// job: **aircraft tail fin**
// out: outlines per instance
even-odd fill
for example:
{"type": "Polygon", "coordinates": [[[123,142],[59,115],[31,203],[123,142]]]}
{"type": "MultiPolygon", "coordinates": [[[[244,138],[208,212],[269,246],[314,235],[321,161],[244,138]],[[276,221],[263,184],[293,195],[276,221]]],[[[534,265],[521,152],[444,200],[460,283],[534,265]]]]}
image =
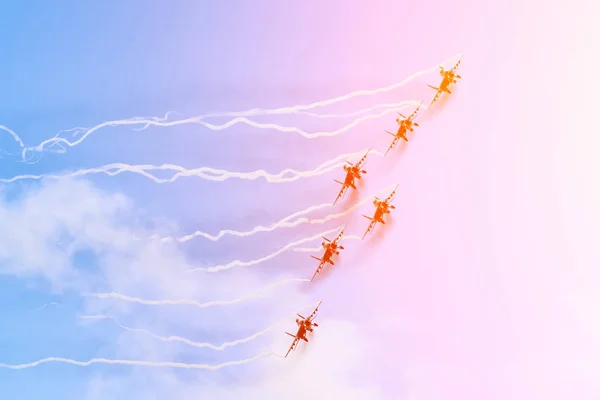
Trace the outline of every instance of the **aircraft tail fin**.
{"type": "Polygon", "coordinates": [[[335,182],[339,184],[344,185],[344,183],[340,181],[336,180],[334,180],[335,182]]]}
{"type": "Polygon", "coordinates": [[[310,256],[313,258],[319,261],[320,262],[324,261],[322,259],[315,256],[310,256]]]}
{"type": "Polygon", "coordinates": [[[433,89],[437,91],[441,90],[437,87],[435,87],[431,85],[426,85],[433,89]]]}

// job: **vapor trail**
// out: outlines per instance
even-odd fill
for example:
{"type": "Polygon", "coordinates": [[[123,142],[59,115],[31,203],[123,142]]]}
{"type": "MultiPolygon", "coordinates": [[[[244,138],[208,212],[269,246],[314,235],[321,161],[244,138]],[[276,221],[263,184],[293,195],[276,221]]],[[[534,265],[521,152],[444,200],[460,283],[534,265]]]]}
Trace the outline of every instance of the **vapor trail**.
{"type": "Polygon", "coordinates": [[[340,96],[326,100],[314,102],[307,105],[301,105],[271,109],[262,109],[258,108],[240,112],[229,112],[205,114],[203,118],[216,117],[228,117],[247,116],[295,114],[300,111],[304,111],[341,102],[356,97],[376,94],[388,92],[396,89],[419,77],[430,73],[438,69],[438,66],[444,66],[463,56],[459,54],[425,70],[414,73],[400,82],[381,88],[366,90],[358,90],[345,95],[340,96]]]}
{"type": "MultiPolygon", "coordinates": [[[[172,126],[176,124],[197,122],[212,117],[245,117],[263,115],[274,115],[293,114],[324,106],[333,104],[356,97],[387,92],[394,90],[419,77],[432,72],[438,68],[438,65],[445,65],[462,56],[462,54],[458,54],[439,64],[422,71],[417,72],[411,75],[402,81],[388,86],[369,90],[358,90],[345,95],[321,101],[314,102],[307,105],[301,105],[271,109],[262,109],[258,108],[239,112],[217,112],[209,113],[199,116],[178,121],[167,122],[165,126],[172,126]]],[[[43,151],[45,145],[54,143],[61,142],[70,147],[76,146],[93,132],[107,126],[130,125],[144,125],[141,130],[153,125],[161,125],[157,121],[165,121],[168,117],[168,113],[163,118],[145,119],[129,119],[110,121],[105,122],[95,126],[86,131],[80,139],[72,143],[65,139],[58,139],[54,138],[43,141],[39,145],[25,148],[21,140],[16,133],[13,137],[20,145],[23,148],[22,155],[25,160],[27,151],[43,151]]]]}
{"type": "Polygon", "coordinates": [[[396,103],[380,104],[356,111],[354,112],[341,114],[339,113],[334,113],[324,114],[305,111],[299,111],[294,114],[304,115],[316,118],[320,118],[324,119],[331,118],[348,118],[353,117],[382,108],[388,109],[395,108],[402,108],[408,105],[416,105],[420,102],[408,101],[404,101],[406,102],[396,103]]]}
{"type": "Polygon", "coordinates": [[[247,364],[255,361],[259,359],[272,356],[282,357],[274,353],[268,352],[257,355],[257,356],[243,360],[225,362],[217,365],[203,364],[194,364],[175,362],[159,362],[135,360],[119,360],[99,358],[95,358],[88,361],[78,361],[71,359],[56,357],[52,357],[41,359],[37,361],[25,364],[12,365],[10,364],[0,363],[0,368],[13,369],[25,369],[34,367],[51,362],[57,362],[70,364],[85,367],[94,364],[113,364],[139,366],[152,367],[161,367],[191,369],[218,370],[226,367],[247,364]]]}
{"type": "Polygon", "coordinates": [[[25,146],[23,142],[17,133],[11,129],[3,125],[0,125],[0,131],[2,131],[6,132],[10,135],[11,135],[14,140],[19,144],[19,146],[23,148],[25,146]]]}
{"type": "Polygon", "coordinates": [[[389,189],[397,184],[393,184],[378,192],[365,198],[344,212],[329,215],[324,218],[318,219],[299,218],[291,222],[293,218],[313,212],[326,207],[331,207],[333,203],[328,203],[312,206],[300,211],[294,213],[267,227],[263,226],[257,226],[249,231],[222,230],[216,235],[212,235],[204,232],[198,231],[188,235],[177,238],[170,236],[160,238],[158,237],[152,237],[149,239],[157,239],[163,242],[171,242],[176,241],[182,243],[193,239],[197,237],[203,237],[212,241],[216,241],[227,235],[242,237],[250,236],[260,232],[269,232],[281,228],[292,228],[305,223],[312,224],[323,224],[333,219],[340,218],[348,214],[372,200],[372,197],[378,195],[382,192],[389,189]]]}
{"type": "Polygon", "coordinates": [[[344,226],[339,226],[339,227],[305,238],[289,243],[271,254],[249,261],[245,261],[235,260],[226,264],[224,264],[206,268],[198,268],[190,269],[186,272],[196,272],[200,271],[205,272],[217,272],[230,269],[236,267],[256,265],[276,257],[278,255],[303,243],[315,240],[326,235],[340,230],[344,226]]]}
{"type": "Polygon", "coordinates": [[[320,205],[312,206],[300,211],[294,213],[273,224],[268,227],[262,226],[258,226],[249,231],[244,232],[231,230],[222,230],[216,235],[212,235],[204,232],[198,231],[188,235],[177,238],[170,236],[159,238],[161,237],[152,237],[149,239],[158,239],[163,242],[169,242],[176,241],[181,243],[186,242],[200,236],[212,241],[216,241],[227,235],[242,237],[249,236],[261,232],[269,232],[286,225],[289,220],[300,215],[302,215],[327,207],[331,207],[333,203],[326,203],[320,205]]]}
{"type": "MultiPolygon", "coordinates": [[[[296,252],[314,252],[318,251],[322,249],[321,247],[307,248],[294,247],[296,248],[291,249],[296,252]]],[[[359,236],[352,235],[350,236],[343,236],[340,241],[355,240],[359,240],[363,239],[359,236]]]]}
{"type": "MultiPolygon", "coordinates": [[[[356,160],[361,158],[367,150],[366,148],[358,152],[343,154],[325,162],[312,170],[306,171],[300,171],[289,168],[283,170],[276,174],[271,174],[264,170],[257,170],[250,172],[236,172],[206,167],[187,169],[181,166],[170,164],[163,164],[159,166],[151,165],[131,165],[120,163],[109,164],[95,168],[83,169],[68,173],[60,174],[20,175],[10,178],[0,178],[0,183],[10,183],[21,180],[36,179],[53,179],[70,178],[98,173],[103,173],[109,176],[115,176],[125,172],[132,172],[143,176],[157,183],[171,183],[182,177],[196,176],[206,180],[215,181],[223,181],[234,178],[252,180],[263,178],[270,183],[288,183],[304,178],[318,176],[342,167],[346,160],[356,160]],[[167,179],[159,178],[147,171],[158,171],[176,171],[172,177],[167,179]],[[288,177],[285,175],[293,175],[288,177]]],[[[374,149],[369,154],[383,156],[384,154],[374,149]]]]}
{"type": "MultiPolygon", "coordinates": [[[[33,148],[27,148],[22,140],[18,134],[13,130],[4,125],[0,125],[0,130],[8,133],[17,143],[21,147],[23,159],[25,160],[25,151],[33,148]]],[[[70,132],[75,132],[75,136],[82,131],[89,129],[84,127],[76,127],[73,128],[61,130],[55,134],[55,136],[51,139],[47,140],[47,142],[57,142],[52,139],[56,139],[61,133],[70,132]]],[[[129,119],[133,121],[139,120],[164,121],[168,119],[169,114],[174,112],[167,112],[164,117],[133,117],[129,119]]],[[[56,150],[55,153],[63,153],[66,151],[65,148],[60,146],[62,150],[56,150]]]]}
{"type": "Polygon", "coordinates": [[[47,303],[39,307],[34,309],[33,311],[40,311],[50,306],[55,306],[59,307],[60,305],[59,303],[55,302],[49,302],[51,303],[47,303]]]}
{"type": "MultiPolygon", "coordinates": [[[[399,103],[380,104],[350,113],[342,114],[329,113],[331,114],[322,114],[303,111],[296,112],[296,114],[305,115],[317,118],[349,118],[382,108],[400,108],[405,106],[408,102],[403,102],[399,103]]],[[[0,131],[5,131],[18,143],[21,148],[26,148],[24,143],[16,132],[4,125],[0,125],[0,131]]],[[[93,128],[83,127],[76,127],[72,128],[61,130],[55,134],[54,138],[57,138],[61,133],[74,132],[74,136],[78,136],[83,132],[91,130],[93,128]]],[[[156,121],[167,121],[170,114],[176,113],[172,111],[168,111],[164,117],[134,117],[127,119],[130,121],[137,121],[149,119],[156,121]]],[[[116,121],[111,121],[101,124],[104,127],[118,126],[118,120],[116,121]],[[111,124],[111,122],[117,123],[117,125],[111,124]]],[[[134,128],[134,131],[141,131],[146,129],[152,125],[150,123],[146,123],[145,125],[139,128],[134,128]]],[[[60,146],[60,150],[55,150],[56,153],[64,153],[67,148],[60,146]]],[[[207,118],[211,115],[198,117],[196,118],[207,118]]],[[[49,149],[45,149],[45,151],[50,151],[49,149]]],[[[238,115],[242,117],[246,115],[238,115]]],[[[98,130],[102,127],[98,126],[98,130]]]]}
{"type": "MultiPolygon", "coordinates": [[[[179,336],[167,336],[167,337],[154,334],[154,333],[144,329],[126,327],[117,322],[114,318],[102,315],[88,316],[80,316],[80,318],[87,319],[111,319],[117,326],[126,331],[145,334],[157,340],[165,342],[180,342],[196,348],[209,348],[216,351],[221,351],[227,348],[250,342],[276,328],[285,322],[295,317],[297,314],[292,314],[272,324],[266,328],[251,335],[245,338],[229,342],[226,342],[220,345],[216,345],[209,343],[198,342],[179,336]]],[[[318,303],[313,303],[302,308],[299,312],[313,307],[318,303]]]]}
{"type": "Polygon", "coordinates": [[[217,300],[201,303],[195,300],[184,299],[174,300],[148,300],[132,297],[118,293],[103,293],[85,294],[86,297],[93,297],[105,299],[107,298],[111,298],[129,302],[148,305],[192,305],[200,308],[204,308],[221,305],[231,305],[244,302],[260,296],[276,287],[295,282],[310,282],[310,279],[292,278],[270,284],[258,290],[252,292],[240,298],[229,300],[217,300]]]}
{"type": "MultiPolygon", "coordinates": [[[[193,117],[174,121],[142,120],[126,120],[105,122],[88,130],[78,139],[72,142],[65,138],[55,137],[42,141],[39,145],[23,149],[22,155],[25,160],[26,151],[43,151],[45,146],[59,144],[71,147],[77,146],[93,133],[106,126],[137,125],[168,127],[191,124],[199,124],[213,131],[219,131],[224,130],[241,123],[253,127],[261,129],[271,129],[287,133],[295,133],[307,139],[336,136],[348,131],[364,121],[381,118],[384,115],[399,111],[403,107],[395,107],[383,111],[377,114],[368,115],[357,119],[341,128],[333,131],[325,131],[313,133],[309,133],[297,127],[289,126],[283,126],[272,123],[261,123],[242,117],[237,117],[221,125],[216,125],[203,121],[202,117],[193,117]]],[[[407,101],[405,105],[416,105],[421,104],[421,101],[407,101]]]]}
{"type": "Polygon", "coordinates": [[[86,315],[84,316],[79,316],[79,318],[84,319],[112,319],[114,318],[104,315],[86,315]]]}

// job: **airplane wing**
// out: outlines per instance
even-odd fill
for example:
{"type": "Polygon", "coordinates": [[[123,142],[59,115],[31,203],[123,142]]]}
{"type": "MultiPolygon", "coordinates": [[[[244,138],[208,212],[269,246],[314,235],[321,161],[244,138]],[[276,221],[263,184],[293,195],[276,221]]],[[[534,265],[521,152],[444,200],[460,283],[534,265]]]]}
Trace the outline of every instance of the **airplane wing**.
{"type": "Polygon", "coordinates": [[[323,259],[313,256],[310,257],[314,258],[320,262],[312,278],[311,277],[311,281],[313,281],[317,275],[321,272],[324,266],[326,261],[323,259]]]}
{"type": "Polygon", "coordinates": [[[335,244],[339,243],[339,242],[343,236],[344,232],[346,228],[346,224],[339,233],[337,237],[333,240],[334,245],[335,244]]]}
{"type": "Polygon", "coordinates": [[[363,216],[371,221],[365,233],[362,238],[363,240],[369,232],[371,232],[376,224],[376,223],[375,219],[367,216],[363,214],[363,216]]]}
{"type": "Polygon", "coordinates": [[[299,339],[297,335],[293,335],[287,332],[285,333],[295,338],[292,344],[288,350],[284,358],[288,358],[287,357],[291,351],[293,351],[296,347],[298,343],[299,339]]]}
{"type": "Polygon", "coordinates": [[[412,121],[416,116],[423,102],[421,100],[421,102],[413,112],[407,119],[410,121],[412,121]]]}
{"type": "Polygon", "coordinates": [[[355,165],[356,166],[360,169],[365,161],[371,149],[368,149],[368,151],[366,153],[355,165]]]}
{"type": "Polygon", "coordinates": [[[462,58],[462,56],[461,56],[453,67],[447,70],[443,69],[445,68],[440,65],[440,67],[439,65],[440,70],[450,72],[455,73],[457,69],[461,62],[462,58]]]}
{"type": "Polygon", "coordinates": [[[391,192],[389,196],[383,201],[388,204],[393,198],[395,194],[398,187],[398,185],[396,185],[395,189],[391,192]]]}
{"type": "Polygon", "coordinates": [[[318,309],[322,302],[321,300],[315,309],[308,318],[305,319],[311,322],[315,319],[318,312],[318,309]]]}
{"type": "Polygon", "coordinates": [[[340,198],[342,198],[345,192],[348,188],[348,187],[349,186],[344,183],[337,180],[334,181],[342,185],[342,187],[339,192],[334,202],[333,203],[334,206],[340,198]]]}
{"type": "Polygon", "coordinates": [[[430,106],[438,100],[441,95],[443,91],[442,92],[441,88],[435,87],[431,85],[427,85],[431,88],[437,91],[431,102],[430,101],[430,106]]]}
{"type": "Polygon", "coordinates": [[[456,72],[457,69],[460,64],[462,57],[457,61],[457,63],[452,67],[453,68],[449,70],[453,72],[453,73],[456,72]]]}
{"type": "Polygon", "coordinates": [[[389,134],[393,136],[394,136],[394,138],[392,142],[388,148],[384,156],[388,154],[387,153],[395,147],[399,139],[399,137],[388,131],[385,131],[389,134]]]}

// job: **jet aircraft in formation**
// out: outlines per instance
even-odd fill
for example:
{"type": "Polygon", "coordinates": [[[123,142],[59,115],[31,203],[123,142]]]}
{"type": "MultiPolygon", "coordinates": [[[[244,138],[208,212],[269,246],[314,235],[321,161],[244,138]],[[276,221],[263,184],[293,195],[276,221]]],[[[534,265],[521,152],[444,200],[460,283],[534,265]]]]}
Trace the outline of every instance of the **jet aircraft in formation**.
{"type": "Polygon", "coordinates": [[[376,208],[373,218],[363,214],[363,216],[371,221],[365,233],[362,238],[364,239],[365,236],[372,231],[377,223],[385,224],[384,218],[386,214],[390,214],[390,209],[395,209],[395,206],[390,204],[394,197],[398,186],[397,184],[395,188],[392,192],[387,198],[382,201],[376,197],[374,197],[373,203],[376,208]]]}
{"type": "Polygon", "coordinates": [[[335,264],[332,259],[334,255],[338,255],[340,254],[339,250],[343,250],[344,246],[338,245],[343,236],[345,228],[345,225],[344,227],[332,242],[323,236],[324,241],[322,242],[322,246],[324,250],[324,255],[320,258],[314,256],[310,256],[320,262],[311,280],[312,281],[322,270],[327,263],[333,265],[335,264]]]}
{"type": "Polygon", "coordinates": [[[436,94],[430,104],[430,105],[437,101],[443,93],[451,94],[450,87],[453,84],[457,83],[457,79],[461,79],[460,75],[456,74],[457,69],[460,64],[461,60],[459,59],[455,65],[451,69],[447,70],[440,66],[440,70],[439,72],[442,80],[438,88],[431,85],[427,85],[432,89],[436,90],[436,94]]]}
{"type": "Polygon", "coordinates": [[[291,346],[286,354],[286,359],[290,352],[296,349],[299,340],[303,340],[308,343],[307,333],[313,333],[313,327],[318,327],[318,324],[313,322],[318,312],[318,309],[322,302],[321,300],[313,312],[306,318],[299,314],[296,315],[300,318],[296,318],[296,323],[298,327],[297,333],[294,335],[288,332],[286,334],[293,337],[294,339],[291,346]]]}
{"type": "MultiPolygon", "coordinates": [[[[333,204],[334,205],[341,199],[349,188],[356,190],[356,179],[361,179],[363,174],[368,173],[363,169],[367,156],[371,149],[354,165],[347,160],[343,168],[346,174],[344,182],[336,180],[334,181],[342,185],[337,197],[333,204]]],[[[372,218],[363,214],[370,222],[368,227],[362,238],[363,239],[373,230],[377,223],[386,224],[384,219],[395,207],[391,203],[396,193],[398,184],[394,189],[383,201],[374,196],[373,203],[375,210],[372,218]]],[[[317,275],[321,273],[326,264],[334,265],[333,257],[340,254],[340,250],[345,249],[339,243],[343,237],[346,225],[332,241],[324,237],[322,244],[324,251],[322,258],[310,256],[320,262],[311,280],[312,282],[317,275]]],[[[394,137],[384,156],[395,147],[400,139],[408,142],[407,133],[412,132],[414,128],[420,125],[414,121],[423,102],[407,117],[399,113],[399,118],[395,118],[398,125],[396,133],[385,131],[394,137]]],[[[285,357],[296,348],[300,340],[308,342],[307,334],[313,332],[313,328],[318,326],[314,321],[322,302],[320,302],[312,313],[307,319],[298,314],[296,321],[298,328],[296,335],[287,332],[294,340],[285,357]]],[[[427,85],[437,91],[430,105],[437,101],[443,93],[451,94],[450,87],[462,77],[456,73],[461,61],[460,58],[451,69],[447,70],[440,66],[440,75],[443,79],[438,87],[427,85]]]]}
{"type": "Polygon", "coordinates": [[[345,181],[343,182],[336,180],[334,181],[342,185],[337,197],[333,204],[334,206],[340,198],[342,198],[346,191],[350,188],[356,190],[355,181],[357,179],[361,179],[363,174],[367,173],[363,168],[367,156],[370,151],[370,148],[365,155],[355,164],[350,163],[349,161],[346,161],[347,165],[344,165],[343,168],[346,173],[345,181]]]}
{"type": "Polygon", "coordinates": [[[398,113],[401,118],[397,118],[396,121],[399,125],[396,133],[385,131],[389,134],[394,137],[393,141],[386,151],[385,156],[391,150],[395,147],[399,140],[402,139],[408,143],[407,132],[413,132],[414,128],[420,126],[414,120],[421,106],[422,102],[421,102],[409,117],[406,117],[400,113],[398,113]]]}

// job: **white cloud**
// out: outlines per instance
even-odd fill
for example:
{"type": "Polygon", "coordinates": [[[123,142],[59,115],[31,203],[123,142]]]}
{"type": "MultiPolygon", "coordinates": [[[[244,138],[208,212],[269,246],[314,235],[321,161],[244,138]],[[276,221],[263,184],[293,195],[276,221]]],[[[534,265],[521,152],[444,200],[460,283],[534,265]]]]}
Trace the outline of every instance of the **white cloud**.
{"type": "Polygon", "coordinates": [[[116,194],[104,194],[85,181],[64,181],[45,183],[28,192],[21,198],[11,201],[3,201],[0,206],[0,273],[20,275],[26,278],[43,277],[49,280],[53,285],[61,287],[75,284],[82,273],[74,268],[72,258],[78,251],[90,248],[98,253],[106,250],[117,251],[123,248],[130,239],[125,230],[116,228],[116,219],[120,213],[128,210],[132,204],[123,196],[116,194]]]}
{"type": "MultiPolygon", "coordinates": [[[[242,398],[251,400],[276,399],[303,400],[307,398],[324,399],[338,398],[352,400],[377,400],[383,398],[380,388],[366,383],[363,375],[369,368],[364,359],[366,352],[366,339],[355,326],[346,322],[324,319],[308,345],[301,343],[295,352],[288,359],[274,360],[267,365],[260,364],[260,376],[251,382],[235,383],[220,382],[206,377],[206,373],[202,374],[204,381],[200,380],[190,382],[179,380],[173,372],[165,370],[148,370],[140,371],[125,380],[121,379],[97,379],[92,383],[88,400],[111,398],[124,398],[128,394],[150,399],[170,398],[183,399],[213,399],[232,400],[242,398]],[[154,392],[143,392],[149,379],[157,385],[154,392]]],[[[289,347],[289,337],[279,336],[274,342],[280,349],[289,347]]]]}
{"type": "MultiPolygon", "coordinates": [[[[148,237],[153,233],[142,227],[134,216],[133,203],[123,195],[103,192],[86,181],[62,180],[42,183],[40,187],[26,193],[21,199],[0,205],[0,218],[5,221],[0,229],[0,248],[1,272],[26,278],[43,277],[57,288],[79,292],[94,289],[151,299],[229,299],[270,283],[249,268],[229,274],[188,274],[187,269],[202,266],[190,262],[177,245],[132,240],[133,237],[148,237]],[[92,250],[95,256],[93,273],[73,257],[81,250],[92,250]]],[[[375,400],[381,397],[378,388],[364,384],[369,368],[364,359],[370,343],[358,327],[348,322],[331,320],[324,318],[308,346],[302,344],[287,360],[272,358],[229,370],[191,372],[196,378],[189,380],[189,373],[176,370],[133,367],[132,373],[118,378],[97,376],[90,382],[88,399],[126,398],[229,399],[277,399],[334,398],[375,400]],[[230,376],[237,376],[232,384],[230,376]]],[[[228,331],[227,340],[241,338],[233,336],[252,327],[256,331],[316,300],[308,293],[299,292],[292,285],[272,293],[276,298],[263,298],[248,304],[201,309],[185,306],[141,306],[110,299],[86,298],[84,314],[108,314],[128,326],[140,325],[159,334],[185,336],[186,332],[220,335],[228,331]]],[[[115,344],[115,358],[161,361],[181,361],[181,357],[199,362],[205,357],[219,360],[213,364],[254,355],[271,350],[284,354],[291,342],[282,330],[293,330],[295,325],[291,322],[280,330],[270,332],[258,347],[252,343],[243,345],[240,356],[237,350],[229,350],[216,354],[210,350],[198,351],[183,344],[160,342],[146,335],[124,331],[115,344]]],[[[209,337],[215,344],[219,344],[215,337],[209,337]]]]}

